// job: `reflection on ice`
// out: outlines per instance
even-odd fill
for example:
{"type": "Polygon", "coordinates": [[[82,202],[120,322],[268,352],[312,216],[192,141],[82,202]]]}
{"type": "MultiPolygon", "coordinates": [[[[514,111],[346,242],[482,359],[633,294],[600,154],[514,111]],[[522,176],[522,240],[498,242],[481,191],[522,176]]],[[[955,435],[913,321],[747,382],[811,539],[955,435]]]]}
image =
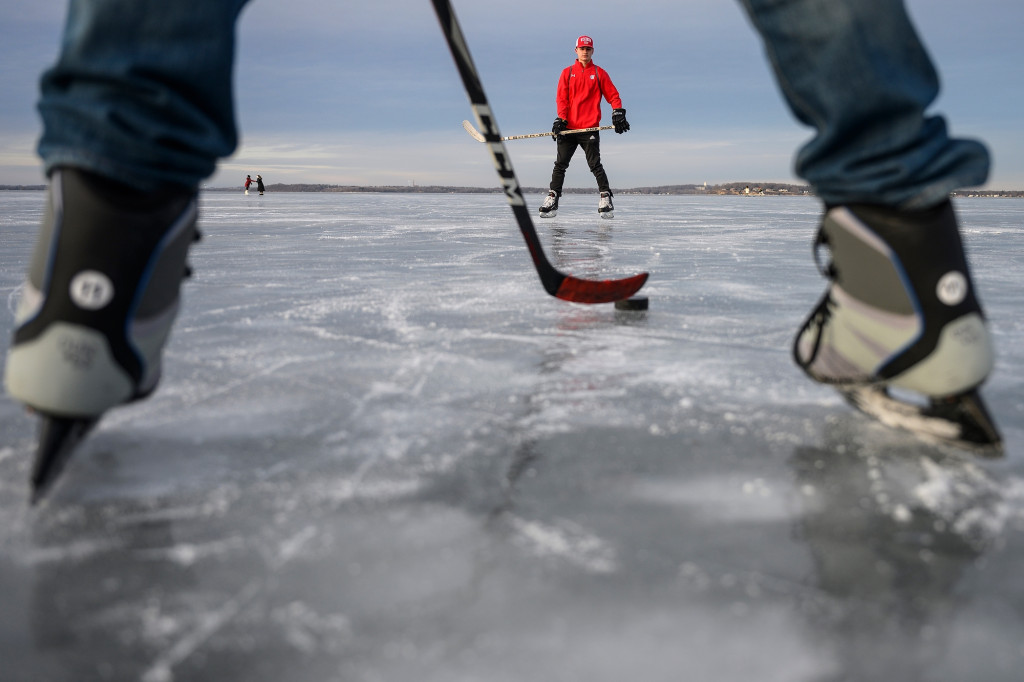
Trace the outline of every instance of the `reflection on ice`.
{"type": "Polygon", "coordinates": [[[811,631],[836,651],[838,679],[920,679],[943,664],[963,595],[958,589],[967,572],[1001,535],[1008,513],[998,484],[972,460],[962,455],[942,456],[913,447],[885,449],[864,446],[848,428],[828,428],[825,447],[798,447],[790,461],[800,486],[803,509],[798,528],[814,559],[813,584],[828,598],[809,614],[811,631]]]}

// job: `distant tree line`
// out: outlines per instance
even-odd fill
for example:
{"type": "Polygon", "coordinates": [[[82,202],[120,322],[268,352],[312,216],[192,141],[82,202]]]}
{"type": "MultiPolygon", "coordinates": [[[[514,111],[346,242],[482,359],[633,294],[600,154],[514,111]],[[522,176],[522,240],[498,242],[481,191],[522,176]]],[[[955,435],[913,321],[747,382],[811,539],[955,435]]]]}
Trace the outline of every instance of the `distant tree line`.
{"type": "MultiPolygon", "coordinates": [[[[771,182],[732,182],[721,184],[681,184],[619,189],[613,189],[614,194],[665,195],[747,195],[806,196],[814,193],[808,185],[771,182]]],[[[267,192],[346,193],[369,193],[478,194],[503,193],[502,187],[474,187],[427,185],[401,185],[371,186],[316,184],[290,184],[278,183],[265,186],[267,192]]],[[[951,196],[963,198],[1024,198],[1024,190],[985,190],[970,189],[953,192],[951,196]]],[[[47,189],[45,184],[33,185],[0,185],[0,191],[41,191],[47,189]]],[[[575,194],[592,194],[596,191],[591,187],[579,188],[565,188],[562,193],[575,194]]],[[[204,187],[203,191],[220,192],[239,192],[238,187],[204,187]]],[[[547,187],[522,187],[524,194],[547,193],[547,187]]]]}
{"type": "MultiPolygon", "coordinates": [[[[501,186],[481,187],[426,185],[393,185],[377,186],[310,184],[301,183],[293,184],[276,183],[265,186],[267,192],[385,193],[465,193],[470,194],[503,193],[501,186]]],[[[687,184],[621,189],[612,189],[615,194],[739,194],[752,192],[806,194],[810,193],[809,186],[780,183],[728,183],[720,185],[707,185],[687,184]]],[[[595,192],[593,187],[577,188],[564,188],[563,193],[574,194],[591,194],[595,192]]],[[[528,194],[548,192],[548,187],[522,187],[523,192],[528,194]]],[[[205,187],[204,191],[229,192],[240,191],[235,187],[205,187]]]]}

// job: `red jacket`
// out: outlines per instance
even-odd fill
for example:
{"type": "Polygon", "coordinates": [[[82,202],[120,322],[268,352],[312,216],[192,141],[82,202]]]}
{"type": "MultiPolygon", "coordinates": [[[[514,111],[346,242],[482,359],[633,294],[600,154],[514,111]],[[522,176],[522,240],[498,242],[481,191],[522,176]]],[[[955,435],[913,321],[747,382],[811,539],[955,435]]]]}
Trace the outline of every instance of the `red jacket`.
{"type": "Polygon", "coordinates": [[[601,118],[601,96],[605,98],[614,109],[622,108],[621,100],[618,92],[607,72],[592,62],[585,68],[577,59],[572,65],[564,69],[559,79],[556,100],[558,117],[567,120],[569,129],[579,129],[599,126],[601,118]]]}

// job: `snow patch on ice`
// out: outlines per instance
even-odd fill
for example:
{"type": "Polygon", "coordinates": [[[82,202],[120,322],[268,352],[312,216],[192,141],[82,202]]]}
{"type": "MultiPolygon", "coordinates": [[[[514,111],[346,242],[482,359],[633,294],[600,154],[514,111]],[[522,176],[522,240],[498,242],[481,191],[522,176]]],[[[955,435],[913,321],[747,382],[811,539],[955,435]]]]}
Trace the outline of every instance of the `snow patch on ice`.
{"type": "Polygon", "coordinates": [[[362,476],[355,476],[351,479],[332,482],[324,482],[324,486],[329,489],[324,493],[324,497],[334,503],[348,502],[353,500],[386,501],[398,500],[412,497],[422,491],[425,486],[423,481],[419,479],[396,480],[390,479],[364,480],[362,476]]]}
{"type": "Polygon", "coordinates": [[[509,521],[517,534],[515,543],[540,557],[554,557],[565,561],[590,573],[605,574],[615,572],[618,568],[618,560],[615,550],[599,537],[574,522],[560,518],[555,526],[512,516],[509,521]]]}
{"type": "Polygon", "coordinates": [[[84,540],[70,542],[59,546],[49,547],[35,547],[27,549],[21,560],[31,566],[68,561],[79,561],[101,553],[110,551],[121,546],[116,539],[98,541],[84,540]]]}
{"type": "Polygon", "coordinates": [[[296,600],[284,606],[273,610],[270,619],[283,630],[285,641],[307,655],[319,650],[336,651],[346,641],[352,637],[352,626],[350,620],[342,614],[331,614],[323,617],[307,604],[296,600]]]}
{"type": "Polygon", "coordinates": [[[659,505],[686,507],[688,513],[705,514],[719,522],[727,521],[768,522],[790,519],[792,515],[783,496],[779,494],[773,484],[761,478],[743,480],[731,475],[713,475],[683,480],[668,480],[638,479],[630,488],[627,494],[632,498],[659,505]]]}

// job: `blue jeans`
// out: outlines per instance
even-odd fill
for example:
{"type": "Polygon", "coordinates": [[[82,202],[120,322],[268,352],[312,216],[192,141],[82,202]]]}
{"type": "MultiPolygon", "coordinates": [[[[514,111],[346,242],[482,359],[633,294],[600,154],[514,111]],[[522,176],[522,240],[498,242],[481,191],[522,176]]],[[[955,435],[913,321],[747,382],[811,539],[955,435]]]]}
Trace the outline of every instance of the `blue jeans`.
{"type": "Polygon", "coordinates": [[[940,90],[937,74],[909,19],[902,0],[741,0],[762,38],[785,99],[798,120],[817,129],[815,137],[796,154],[796,174],[808,181],[825,204],[872,203],[907,209],[931,207],[945,200],[952,189],[984,183],[990,166],[987,149],[977,141],[950,139],[943,118],[925,114],[940,90]]]}
{"type": "Polygon", "coordinates": [[[236,19],[247,0],[70,0],[61,53],[56,64],[42,76],[39,108],[45,128],[37,148],[48,173],[57,165],[84,168],[147,191],[169,182],[191,188],[214,172],[217,159],[230,155],[238,144],[231,89],[236,19]]]}
{"type": "MultiPolygon", "coordinates": [[[[48,170],[61,165],[81,167],[148,190],[167,182],[194,187],[214,171],[217,160],[232,153],[237,143],[231,87],[235,21],[246,0],[71,0],[62,53],[57,64],[42,77],[40,109],[45,128],[38,148],[48,170]]],[[[975,141],[950,139],[943,119],[924,113],[939,92],[937,75],[908,18],[901,0],[741,0],[762,37],[786,99],[797,118],[816,129],[816,135],[797,155],[796,170],[827,204],[866,202],[907,208],[926,207],[942,202],[953,188],[984,183],[989,165],[987,150],[975,141]]]]}

